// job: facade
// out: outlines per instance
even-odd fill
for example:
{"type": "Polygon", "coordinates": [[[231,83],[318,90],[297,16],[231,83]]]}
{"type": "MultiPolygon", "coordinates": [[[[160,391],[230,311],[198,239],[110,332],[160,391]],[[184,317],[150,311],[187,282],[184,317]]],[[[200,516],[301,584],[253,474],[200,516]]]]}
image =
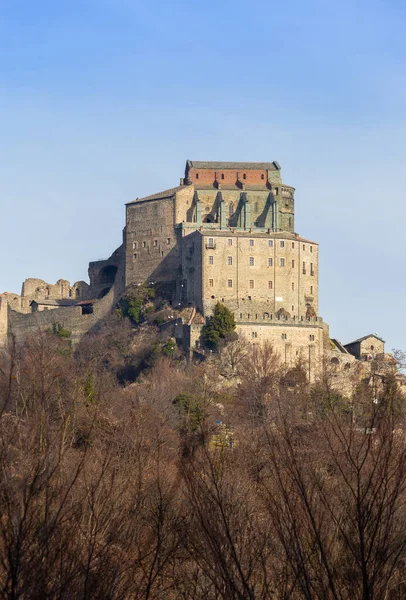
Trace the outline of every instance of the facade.
{"type": "Polygon", "coordinates": [[[347,344],[344,346],[347,351],[356,358],[362,360],[371,360],[382,357],[384,354],[384,347],[385,341],[375,334],[370,334],[347,344]]]}

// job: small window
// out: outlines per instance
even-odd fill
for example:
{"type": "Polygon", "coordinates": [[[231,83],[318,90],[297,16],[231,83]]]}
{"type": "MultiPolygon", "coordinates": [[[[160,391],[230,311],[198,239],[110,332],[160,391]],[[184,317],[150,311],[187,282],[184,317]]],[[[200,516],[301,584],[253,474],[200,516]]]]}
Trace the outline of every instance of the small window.
{"type": "Polygon", "coordinates": [[[161,255],[163,258],[164,255],[164,251],[161,251],[161,255]]]}
{"type": "Polygon", "coordinates": [[[284,258],[280,258],[280,267],[285,267],[285,260],[284,258]]]}
{"type": "Polygon", "coordinates": [[[250,313],[247,314],[247,318],[249,321],[250,317],[250,313]]]}
{"type": "Polygon", "coordinates": [[[286,340],[287,338],[287,334],[286,333],[282,333],[282,340],[286,340]]]}
{"type": "Polygon", "coordinates": [[[268,281],[268,289],[273,289],[273,281],[268,281]]]}
{"type": "Polygon", "coordinates": [[[261,174],[261,180],[264,180],[264,174],[261,174]]]}
{"type": "Polygon", "coordinates": [[[310,286],[310,294],[313,295],[313,286],[310,286]]]}
{"type": "Polygon", "coordinates": [[[295,266],[295,260],[292,259],[292,268],[296,267],[295,266]]]}
{"type": "Polygon", "coordinates": [[[310,247],[310,251],[312,254],[313,250],[313,248],[311,245],[310,247]]]}
{"type": "Polygon", "coordinates": [[[292,312],[294,312],[294,306],[293,304],[291,308],[292,312]]]}
{"type": "Polygon", "coordinates": [[[310,341],[314,341],[315,337],[314,335],[309,335],[309,339],[310,341]]]}
{"type": "Polygon", "coordinates": [[[254,257],[249,257],[249,264],[250,266],[254,266],[254,257]]]}
{"type": "Polygon", "coordinates": [[[294,281],[293,283],[292,281],[291,286],[292,291],[294,291],[295,287],[294,281]]]}
{"type": "Polygon", "coordinates": [[[243,179],[246,180],[246,175],[245,172],[243,175],[243,179]]]}
{"type": "Polygon", "coordinates": [[[199,173],[196,173],[195,177],[197,181],[199,178],[199,173]]]}
{"type": "Polygon", "coordinates": [[[143,248],[146,248],[146,244],[147,246],[146,241],[144,241],[142,242],[143,248]]]}
{"type": "Polygon", "coordinates": [[[268,260],[268,267],[272,267],[273,265],[273,258],[269,257],[268,260]]]}
{"type": "Polygon", "coordinates": [[[233,240],[232,239],[228,239],[228,246],[232,246],[233,240]]]}
{"type": "Polygon", "coordinates": [[[295,245],[294,241],[293,243],[292,241],[292,249],[294,249],[295,245]]]}
{"type": "Polygon", "coordinates": [[[243,313],[240,313],[240,319],[244,318],[243,317],[243,313]]]}
{"type": "Polygon", "coordinates": [[[250,239],[249,242],[250,247],[253,247],[254,245],[254,240],[252,239],[250,239]]]}
{"type": "Polygon", "coordinates": [[[304,243],[303,246],[303,251],[305,251],[305,247],[306,248],[304,243]]]}
{"type": "Polygon", "coordinates": [[[207,243],[208,248],[214,248],[214,238],[208,238],[208,245],[207,243]]]}
{"type": "Polygon", "coordinates": [[[228,265],[232,265],[233,263],[233,261],[232,256],[228,256],[228,265]]]}
{"type": "Polygon", "coordinates": [[[214,284],[213,279],[209,279],[209,287],[213,287],[214,284]]]}
{"type": "Polygon", "coordinates": [[[252,338],[257,338],[257,332],[252,332],[252,338]]]}
{"type": "Polygon", "coordinates": [[[167,245],[170,245],[171,243],[171,238],[167,238],[167,245]]]}
{"type": "Polygon", "coordinates": [[[310,263],[310,275],[312,276],[314,275],[313,264],[314,263],[310,263]]]}
{"type": "Polygon", "coordinates": [[[214,263],[214,258],[211,254],[208,258],[208,263],[209,265],[213,265],[214,263]]]}
{"type": "Polygon", "coordinates": [[[254,288],[254,280],[250,280],[249,283],[249,288],[252,289],[254,288]]]}
{"type": "Polygon", "coordinates": [[[290,216],[288,220],[288,226],[290,230],[292,226],[292,219],[290,216]]]}
{"type": "Polygon", "coordinates": [[[275,188],[274,189],[274,195],[277,196],[279,191],[277,187],[275,188]]]}
{"type": "Polygon", "coordinates": [[[228,288],[232,288],[233,286],[233,284],[232,279],[228,279],[228,283],[226,284],[228,284],[228,288]]]}
{"type": "Polygon", "coordinates": [[[273,240],[268,240],[268,247],[273,247],[273,240]]]}
{"type": "Polygon", "coordinates": [[[221,179],[224,180],[224,175],[223,172],[221,175],[221,179]]]}
{"type": "Polygon", "coordinates": [[[280,247],[283,248],[285,247],[285,243],[284,240],[281,240],[280,243],[280,247]]]}
{"type": "Polygon", "coordinates": [[[153,243],[154,247],[157,247],[158,243],[159,242],[155,239],[153,243]]]}
{"type": "Polygon", "coordinates": [[[133,242],[133,249],[137,249],[137,242],[133,242]]]}
{"type": "Polygon", "coordinates": [[[133,256],[134,259],[138,258],[137,257],[137,253],[134,253],[133,256]]]}
{"type": "Polygon", "coordinates": [[[303,275],[304,274],[306,274],[306,265],[305,261],[303,261],[302,266],[303,275]]]}

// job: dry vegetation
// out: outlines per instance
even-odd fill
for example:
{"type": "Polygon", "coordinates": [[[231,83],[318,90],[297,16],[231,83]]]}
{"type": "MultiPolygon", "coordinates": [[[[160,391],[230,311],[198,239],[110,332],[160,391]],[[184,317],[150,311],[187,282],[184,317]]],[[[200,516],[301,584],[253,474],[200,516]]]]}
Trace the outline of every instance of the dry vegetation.
{"type": "Polygon", "coordinates": [[[158,330],[151,325],[136,333],[126,319],[111,319],[95,336],[88,336],[74,354],[66,340],[47,332],[13,345],[0,358],[0,591],[4,599],[241,599],[400,599],[406,597],[406,469],[405,406],[390,376],[376,400],[369,387],[359,386],[347,401],[330,389],[327,379],[310,389],[299,366],[286,378],[271,347],[249,351],[234,340],[224,347],[220,357],[200,365],[187,364],[176,352],[170,359],[157,350],[158,330]],[[219,433],[218,418],[232,429],[233,444],[219,433]]]}

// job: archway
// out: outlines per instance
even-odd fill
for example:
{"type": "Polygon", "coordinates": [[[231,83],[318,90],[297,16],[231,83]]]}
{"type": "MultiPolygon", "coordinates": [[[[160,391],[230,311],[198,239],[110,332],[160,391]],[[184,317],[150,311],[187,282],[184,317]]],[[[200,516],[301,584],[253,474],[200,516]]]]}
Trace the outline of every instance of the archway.
{"type": "Polygon", "coordinates": [[[112,284],[114,283],[118,268],[117,267],[112,265],[109,265],[100,270],[99,280],[100,284],[112,284]]]}

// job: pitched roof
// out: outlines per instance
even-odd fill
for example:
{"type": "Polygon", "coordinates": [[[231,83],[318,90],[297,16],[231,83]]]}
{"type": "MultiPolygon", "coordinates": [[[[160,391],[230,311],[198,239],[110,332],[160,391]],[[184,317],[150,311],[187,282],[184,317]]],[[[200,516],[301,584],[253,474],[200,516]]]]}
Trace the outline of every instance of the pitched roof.
{"type": "Polygon", "coordinates": [[[345,347],[356,343],[360,343],[365,340],[371,337],[373,337],[384,343],[386,342],[376,334],[369,334],[350,342],[346,344],[345,343],[345,347]]]}
{"type": "Polygon", "coordinates": [[[206,169],[216,169],[220,170],[235,169],[258,170],[256,169],[273,170],[280,170],[280,166],[277,161],[269,162],[229,162],[207,161],[197,161],[187,160],[186,166],[189,168],[206,169]]]}
{"type": "Polygon", "coordinates": [[[157,193],[144,197],[140,198],[136,198],[136,199],[130,202],[126,203],[127,205],[140,202],[153,200],[158,199],[163,199],[172,197],[176,192],[188,186],[182,185],[176,187],[165,190],[161,192],[157,193]]]}

